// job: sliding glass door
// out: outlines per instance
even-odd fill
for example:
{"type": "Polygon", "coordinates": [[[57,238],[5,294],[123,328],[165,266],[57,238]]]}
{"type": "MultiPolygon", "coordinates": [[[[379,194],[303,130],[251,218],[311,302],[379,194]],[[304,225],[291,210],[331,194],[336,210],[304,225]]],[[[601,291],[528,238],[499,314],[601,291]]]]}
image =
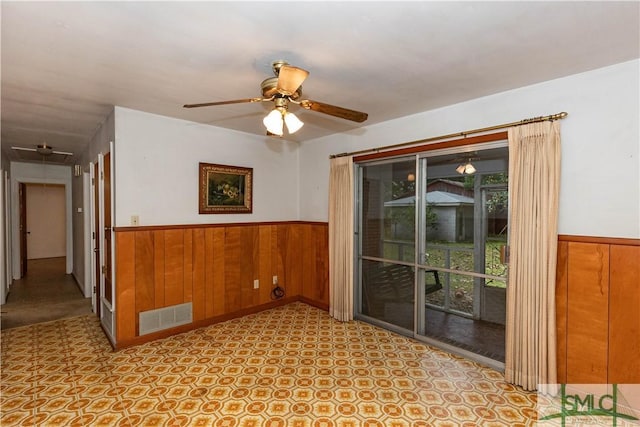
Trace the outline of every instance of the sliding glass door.
{"type": "Polygon", "coordinates": [[[504,361],[504,337],[507,267],[505,258],[508,228],[508,152],[505,144],[494,143],[472,152],[441,151],[427,152],[410,157],[359,165],[358,222],[358,278],[357,313],[363,318],[401,332],[476,353],[500,362],[504,361]]]}
{"type": "Polygon", "coordinates": [[[359,168],[359,201],[358,206],[359,218],[357,230],[359,252],[360,294],[357,300],[359,304],[359,313],[378,322],[386,323],[388,327],[413,332],[414,328],[415,264],[415,198],[416,191],[415,180],[416,168],[415,158],[410,158],[378,163],[365,164],[359,168]]]}

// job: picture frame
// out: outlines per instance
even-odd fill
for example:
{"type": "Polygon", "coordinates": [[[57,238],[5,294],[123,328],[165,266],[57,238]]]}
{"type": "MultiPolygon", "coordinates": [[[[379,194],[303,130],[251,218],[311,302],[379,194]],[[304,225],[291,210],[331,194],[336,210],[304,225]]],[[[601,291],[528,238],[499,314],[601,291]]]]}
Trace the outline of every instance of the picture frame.
{"type": "Polygon", "coordinates": [[[253,168],[224,165],[205,163],[200,162],[199,165],[199,214],[221,214],[244,213],[252,213],[252,206],[253,168]]]}

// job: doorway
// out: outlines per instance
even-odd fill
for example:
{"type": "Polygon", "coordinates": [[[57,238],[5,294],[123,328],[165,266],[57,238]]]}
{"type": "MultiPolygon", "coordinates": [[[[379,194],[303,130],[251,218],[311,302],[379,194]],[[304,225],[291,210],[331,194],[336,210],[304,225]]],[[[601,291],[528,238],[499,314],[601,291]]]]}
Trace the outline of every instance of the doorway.
{"type": "Polygon", "coordinates": [[[65,186],[60,184],[39,184],[32,183],[23,185],[25,188],[25,208],[23,213],[26,218],[26,255],[28,260],[48,258],[66,258],[66,218],[65,195],[65,186]]]}
{"type": "MultiPolygon", "coordinates": [[[[64,184],[34,183],[19,182],[18,186],[19,230],[19,265],[20,277],[24,277],[28,271],[28,261],[34,259],[67,257],[69,252],[67,245],[69,241],[67,228],[70,215],[67,211],[67,189],[64,184]]],[[[69,264],[65,259],[65,266],[69,264]]]]}
{"type": "Polygon", "coordinates": [[[35,179],[26,179],[16,183],[18,200],[19,234],[19,251],[14,259],[19,261],[21,275],[11,283],[6,301],[2,308],[2,329],[49,321],[92,312],[90,299],[86,298],[70,271],[71,252],[69,236],[71,232],[70,227],[70,185],[52,179],[45,182],[39,182],[35,179]]]}
{"type": "Polygon", "coordinates": [[[508,234],[508,150],[505,143],[492,143],[473,147],[474,151],[455,149],[436,150],[406,157],[357,164],[358,184],[356,237],[358,276],[356,298],[356,317],[464,354],[471,353],[479,359],[495,361],[498,365],[504,362],[504,336],[507,277],[507,265],[504,257],[508,234]]]}

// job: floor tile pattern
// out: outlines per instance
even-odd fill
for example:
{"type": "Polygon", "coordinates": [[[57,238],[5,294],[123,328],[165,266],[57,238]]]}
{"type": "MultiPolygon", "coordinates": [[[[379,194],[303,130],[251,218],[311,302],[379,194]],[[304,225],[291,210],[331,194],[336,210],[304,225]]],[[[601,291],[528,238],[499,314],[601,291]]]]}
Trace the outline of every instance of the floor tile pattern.
{"type": "Polygon", "coordinates": [[[501,373],[410,339],[362,322],[339,323],[325,312],[301,303],[286,306],[116,352],[112,351],[94,316],[84,316],[1,331],[1,345],[0,426],[160,426],[273,427],[388,426],[521,426],[534,424],[536,396],[505,383],[501,373]]]}

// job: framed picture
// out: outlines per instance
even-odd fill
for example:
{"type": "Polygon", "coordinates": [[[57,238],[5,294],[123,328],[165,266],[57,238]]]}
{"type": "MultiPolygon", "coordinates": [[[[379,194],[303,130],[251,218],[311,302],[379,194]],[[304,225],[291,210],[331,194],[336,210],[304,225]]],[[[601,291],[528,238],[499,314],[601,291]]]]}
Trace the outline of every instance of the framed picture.
{"type": "Polygon", "coordinates": [[[252,181],[253,169],[251,168],[222,165],[203,163],[199,163],[199,214],[252,213],[252,181]]]}

